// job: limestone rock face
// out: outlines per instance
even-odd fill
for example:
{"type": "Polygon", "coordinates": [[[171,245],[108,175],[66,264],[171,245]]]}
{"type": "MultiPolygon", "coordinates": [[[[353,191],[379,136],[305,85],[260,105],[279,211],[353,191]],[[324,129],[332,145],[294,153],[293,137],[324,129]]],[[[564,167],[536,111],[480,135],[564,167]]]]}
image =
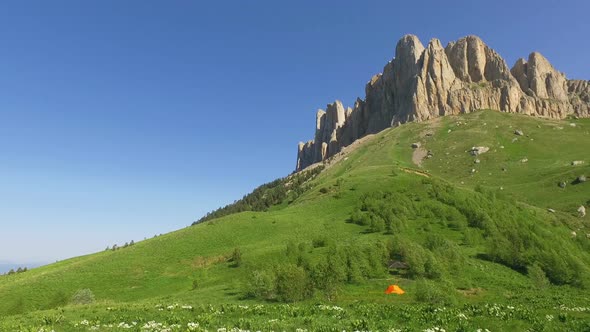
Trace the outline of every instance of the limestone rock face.
{"type": "Polygon", "coordinates": [[[567,81],[564,75],[553,68],[547,59],[537,52],[532,52],[527,63],[522,59],[517,60],[511,72],[518,82],[521,90],[530,96],[545,99],[552,99],[563,102],[568,100],[568,92],[567,81]]]}
{"type": "Polygon", "coordinates": [[[316,116],[316,130],[314,140],[298,145],[297,171],[314,163],[323,161],[365,135],[376,133],[384,129],[411,121],[422,121],[440,116],[470,112],[480,109],[488,109],[558,119],[571,115],[590,118],[590,81],[567,80],[564,74],[560,73],[540,53],[534,52],[530,54],[527,61],[519,59],[510,70],[502,57],[476,36],[468,36],[449,44],[444,48],[439,40],[433,38],[425,48],[415,35],[406,35],[400,39],[396,46],[396,56],[384,68],[382,73],[373,76],[365,86],[365,99],[358,98],[353,107],[345,108],[339,100],[329,104],[325,111],[319,110],[316,116]]]}
{"type": "Polygon", "coordinates": [[[576,116],[583,117],[590,117],[590,81],[576,80],[567,81],[569,99],[573,108],[573,112],[576,116]]]}
{"type": "Polygon", "coordinates": [[[509,80],[510,72],[505,62],[496,52],[483,43],[483,42],[478,36],[468,36],[457,41],[449,43],[445,50],[456,76],[463,81],[469,83],[473,82],[490,81],[500,79],[509,80]]]}

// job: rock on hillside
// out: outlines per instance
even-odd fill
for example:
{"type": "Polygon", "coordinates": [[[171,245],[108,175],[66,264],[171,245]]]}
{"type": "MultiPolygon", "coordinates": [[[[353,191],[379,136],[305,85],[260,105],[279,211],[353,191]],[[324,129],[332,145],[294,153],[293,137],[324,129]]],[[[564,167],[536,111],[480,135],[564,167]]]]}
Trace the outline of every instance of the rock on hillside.
{"type": "Polygon", "coordinates": [[[396,44],[396,57],[385,66],[383,72],[372,77],[365,87],[365,99],[357,99],[353,108],[345,108],[339,100],[328,105],[326,111],[318,110],[316,117],[316,130],[314,139],[298,145],[297,171],[328,158],[361,137],[378,132],[389,127],[412,121],[421,121],[444,115],[465,113],[480,109],[488,109],[558,119],[571,115],[582,117],[590,117],[590,81],[569,80],[552,66],[547,59],[537,52],[530,53],[528,60],[519,59],[510,70],[503,58],[476,36],[467,36],[444,47],[438,39],[432,39],[425,48],[415,35],[406,35],[396,44]]]}

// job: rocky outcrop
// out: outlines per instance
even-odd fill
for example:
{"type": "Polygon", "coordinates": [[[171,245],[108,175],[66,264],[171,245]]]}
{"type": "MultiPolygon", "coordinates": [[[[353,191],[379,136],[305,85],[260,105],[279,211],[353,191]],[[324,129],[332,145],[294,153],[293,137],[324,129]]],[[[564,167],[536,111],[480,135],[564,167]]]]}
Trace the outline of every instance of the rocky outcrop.
{"type": "Polygon", "coordinates": [[[568,80],[567,83],[568,90],[568,94],[573,110],[574,115],[581,117],[590,117],[590,81],[576,80],[568,80]]]}
{"type": "Polygon", "coordinates": [[[298,145],[297,171],[328,158],[361,137],[378,132],[389,127],[412,121],[422,121],[444,115],[465,113],[480,109],[488,109],[558,119],[571,115],[582,117],[590,117],[590,81],[569,80],[554,68],[540,53],[534,52],[529,55],[528,60],[519,59],[510,70],[501,56],[476,36],[469,36],[450,43],[444,48],[439,40],[433,38],[425,48],[416,36],[406,35],[396,44],[396,57],[384,67],[383,72],[372,77],[365,87],[365,99],[357,99],[353,108],[345,109],[340,100],[328,105],[325,111],[319,110],[316,116],[316,130],[314,140],[298,145]]]}

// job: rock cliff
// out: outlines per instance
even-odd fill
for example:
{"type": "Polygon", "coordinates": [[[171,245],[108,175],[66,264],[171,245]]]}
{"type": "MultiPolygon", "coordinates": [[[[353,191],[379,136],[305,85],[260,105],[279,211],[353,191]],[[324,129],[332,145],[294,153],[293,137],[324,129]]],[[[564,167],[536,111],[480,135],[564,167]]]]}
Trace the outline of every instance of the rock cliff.
{"type": "Polygon", "coordinates": [[[537,52],[530,53],[528,60],[519,59],[510,70],[502,57],[476,36],[467,36],[444,47],[438,39],[432,39],[425,48],[415,35],[406,35],[396,44],[396,57],[384,67],[383,72],[372,77],[365,87],[365,99],[357,99],[353,108],[345,108],[339,100],[327,106],[326,110],[318,110],[316,117],[316,128],[314,140],[299,144],[296,170],[300,170],[312,164],[325,160],[361,137],[378,132],[389,127],[412,121],[422,121],[440,116],[470,112],[480,109],[488,109],[558,119],[571,115],[582,117],[590,117],[590,81],[569,80],[552,66],[547,59],[537,52]]]}

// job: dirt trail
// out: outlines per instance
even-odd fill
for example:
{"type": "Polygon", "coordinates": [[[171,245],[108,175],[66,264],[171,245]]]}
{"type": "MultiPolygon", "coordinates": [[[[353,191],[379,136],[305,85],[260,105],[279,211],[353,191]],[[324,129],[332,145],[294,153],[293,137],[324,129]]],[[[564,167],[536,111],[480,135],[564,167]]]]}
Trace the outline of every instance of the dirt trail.
{"type": "MultiPolygon", "coordinates": [[[[438,129],[441,125],[442,117],[437,117],[433,119],[428,120],[426,128],[420,132],[419,136],[420,140],[424,140],[429,137],[432,137],[435,133],[436,129],[438,129]]],[[[416,165],[420,167],[424,158],[428,157],[428,150],[424,148],[423,144],[419,147],[414,149],[412,156],[412,162],[416,165]]]]}
{"type": "Polygon", "coordinates": [[[414,174],[425,177],[429,178],[432,176],[426,172],[409,168],[402,167],[401,170],[407,173],[414,174]]]}

